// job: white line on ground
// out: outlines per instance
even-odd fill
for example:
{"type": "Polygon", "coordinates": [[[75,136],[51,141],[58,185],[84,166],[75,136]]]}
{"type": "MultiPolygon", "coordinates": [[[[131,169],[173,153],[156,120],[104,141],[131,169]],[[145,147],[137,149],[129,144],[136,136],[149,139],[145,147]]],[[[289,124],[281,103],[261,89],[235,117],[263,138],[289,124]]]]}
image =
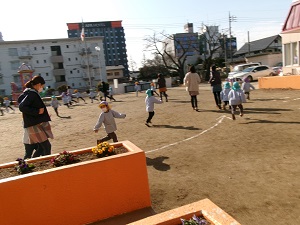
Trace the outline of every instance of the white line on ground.
{"type": "Polygon", "coordinates": [[[232,120],[231,118],[224,115],[219,117],[215,120],[218,120],[216,124],[215,124],[211,127],[205,130],[200,133],[188,138],[166,145],[159,148],[147,151],[144,153],[149,153],[154,152],[165,149],[166,148],[179,144],[183,142],[188,141],[195,138],[200,136],[200,135],[204,134],[209,131],[216,127],[220,124],[221,124],[225,117],[226,118],[232,120]]]}

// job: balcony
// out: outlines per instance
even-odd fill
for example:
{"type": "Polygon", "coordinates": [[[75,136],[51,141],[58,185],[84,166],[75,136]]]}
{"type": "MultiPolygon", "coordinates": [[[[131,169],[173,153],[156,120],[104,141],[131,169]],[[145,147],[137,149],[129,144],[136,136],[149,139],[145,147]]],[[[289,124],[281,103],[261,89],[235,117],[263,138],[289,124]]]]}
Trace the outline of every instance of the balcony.
{"type": "Polygon", "coordinates": [[[82,48],[79,52],[79,54],[83,56],[83,55],[90,54],[92,53],[90,49],[90,48],[85,49],[87,48],[82,48]]]}
{"type": "Polygon", "coordinates": [[[19,59],[32,59],[32,54],[31,56],[30,52],[26,52],[28,51],[24,52],[19,52],[19,59]]]}
{"type": "Polygon", "coordinates": [[[63,57],[62,55],[57,55],[59,56],[52,56],[50,57],[51,63],[63,63],[64,62],[63,57]]]}
{"type": "Polygon", "coordinates": [[[66,81],[63,81],[59,82],[55,82],[55,89],[56,89],[61,86],[64,85],[68,86],[67,85],[67,82],[66,81]]]}
{"type": "Polygon", "coordinates": [[[65,69],[53,69],[53,75],[56,76],[65,76],[66,74],[65,69]]]}

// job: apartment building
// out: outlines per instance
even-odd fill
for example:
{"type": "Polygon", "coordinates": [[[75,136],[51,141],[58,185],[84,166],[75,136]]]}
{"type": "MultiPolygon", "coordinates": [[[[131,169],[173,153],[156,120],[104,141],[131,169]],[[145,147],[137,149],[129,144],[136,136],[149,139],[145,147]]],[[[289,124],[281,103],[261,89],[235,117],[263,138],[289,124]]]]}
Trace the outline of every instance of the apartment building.
{"type": "Polygon", "coordinates": [[[83,29],[84,31],[84,37],[95,37],[102,36],[104,37],[103,44],[105,56],[105,64],[108,66],[124,66],[123,72],[124,76],[129,76],[128,63],[127,56],[126,43],[124,29],[122,26],[122,21],[107,21],[103,22],[95,22],[73,23],[67,23],[68,29],[68,37],[73,38],[80,37],[83,29]]]}
{"type": "Polygon", "coordinates": [[[19,71],[19,67],[24,63],[30,66],[34,71],[33,75],[39,75],[44,78],[48,87],[55,89],[62,85],[67,85],[73,88],[84,89],[94,87],[102,80],[107,81],[106,72],[106,68],[103,49],[103,37],[95,37],[86,39],[85,43],[78,38],[49,39],[37,40],[11,41],[0,41],[0,95],[11,95],[11,82],[13,82],[22,90],[19,71]],[[96,51],[95,46],[100,46],[101,51],[96,51]]]}

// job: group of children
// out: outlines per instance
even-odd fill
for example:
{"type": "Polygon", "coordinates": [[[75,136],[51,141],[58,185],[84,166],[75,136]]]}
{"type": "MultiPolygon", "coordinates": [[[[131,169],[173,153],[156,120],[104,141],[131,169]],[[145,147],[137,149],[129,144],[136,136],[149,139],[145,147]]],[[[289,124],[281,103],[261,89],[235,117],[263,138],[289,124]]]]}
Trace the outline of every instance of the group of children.
{"type": "Polygon", "coordinates": [[[221,99],[223,103],[222,109],[226,111],[226,106],[229,105],[229,109],[231,110],[232,119],[235,120],[235,114],[237,107],[239,108],[241,118],[243,115],[243,106],[242,104],[246,102],[246,99],[250,100],[250,89],[255,90],[254,86],[250,84],[249,78],[245,78],[242,84],[242,88],[239,83],[240,82],[232,82],[231,85],[229,81],[225,82],[223,89],[221,92],[221,99]]]}

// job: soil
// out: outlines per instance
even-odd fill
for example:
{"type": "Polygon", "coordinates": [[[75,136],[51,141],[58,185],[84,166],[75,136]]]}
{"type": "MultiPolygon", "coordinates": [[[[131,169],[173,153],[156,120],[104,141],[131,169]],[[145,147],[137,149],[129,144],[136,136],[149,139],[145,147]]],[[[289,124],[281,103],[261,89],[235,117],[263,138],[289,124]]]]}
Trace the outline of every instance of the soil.
{"type": "MultiPolygon", "coordinates": [[[[261,224],[268,225],[300,224],[300,162],[300,128],[300,90],[267,90],[257,89],[251,92],[251,100],[244,104],[245,111],[243,118],[236,114],[236,121],[232,120],[229,112],[217,109],[214,103],[213,95],[208,84],[201,84],[198,99],[199,113],[192,109],[189,96],[184,87],[168,88],[169,101],[155,105],[155,115],[152,120],[153,126],[148,128],[145,124],[148,115],[145,109],[145,93],[140,93],[137,98],[134,92],[115,96],[116,102],[111,102],[112,109],[127,114],[126,119],[116,119],[118,129],[116,133],[120,141],[129,140],[140,148],[145,151],[148,173],[149,184],[153,209],[158,213],[162,212],[206,198],[208,198],[232,216],[243,225],[261,224]]],[[[95,146],[96,140],[106,135],[102,127],[97,134],[92,131],[100,113],[97,102],[92,103],[87,99],[88,105],[81,102],[69,109],[65,106],[60,106],[58,110],[62,117],[57,117],[52,107],[48,108],[52,120],[51,124],[55,139],[51,140],[52,148],[52,153],[57,153],[95,146]]],[[[0,116],[0,144],[1,148],[0,163],[7,163],[24,156],[24,147],[22,143],[22,118],[21,114],[17,109],[15,113],[10,113],[0,116]]],[[[257,87],[257,82],[252,83],[257,87]]]]}
{"type": "MultiPolygon", "coordinates": [[[[34,165],[34,169],[30,172],[34,172],[41,171],[54,168],[54,167],[50,161],[51,160],[42,160],[44,161],[40,161],[29,163],[30,164],[34,165]]],[[[20,175],[13,166],[8,168],[0,168],[0,179],[2,179],[16,176],[20,175]]],[[[88,153],[77,154],[75,157],[76,161],[73,163],[76,163],[93,160],[98,159],[98,157],[91,152],[86,152],[88,153]]],[[[122,147],[118,147],[113,150],[117,153],[115,154],[120,154],[128,152],[128,151],[126,148],[122,147]]]]}

